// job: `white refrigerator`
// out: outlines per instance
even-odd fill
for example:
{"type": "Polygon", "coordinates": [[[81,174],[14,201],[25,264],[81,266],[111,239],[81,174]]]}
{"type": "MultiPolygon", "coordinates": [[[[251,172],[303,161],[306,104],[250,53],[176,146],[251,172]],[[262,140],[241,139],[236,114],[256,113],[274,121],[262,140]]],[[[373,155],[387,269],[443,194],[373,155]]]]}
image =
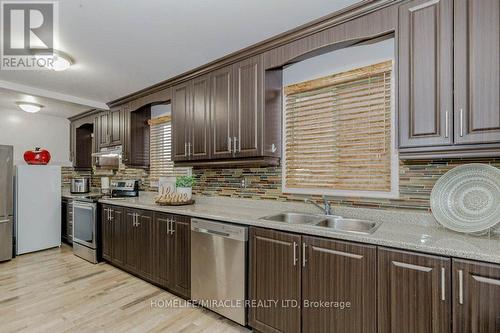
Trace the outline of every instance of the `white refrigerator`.
{"type": "Polygon", "coordinates": [[[16,255],[47,249],[61,245],[61,170],[60,166],[19,165],[16,169],[15,231],[16,237],[16,255]]]}

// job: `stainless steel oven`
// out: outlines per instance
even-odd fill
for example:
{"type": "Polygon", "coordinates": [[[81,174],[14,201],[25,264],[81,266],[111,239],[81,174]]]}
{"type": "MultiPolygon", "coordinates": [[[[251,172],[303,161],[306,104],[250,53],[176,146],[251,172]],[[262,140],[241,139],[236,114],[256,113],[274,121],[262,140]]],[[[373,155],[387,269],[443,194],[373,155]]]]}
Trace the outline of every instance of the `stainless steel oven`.
{"type": "Polygon", "coordinates": [[[98,263],[97,246],[98,243],[97,238],[98,234],[97,221],[97,202],[91,199],[81,198],[83,199],[75,199],[73,203],[73,250],[74,254],[84,259],[94,263],[98,263]]]}

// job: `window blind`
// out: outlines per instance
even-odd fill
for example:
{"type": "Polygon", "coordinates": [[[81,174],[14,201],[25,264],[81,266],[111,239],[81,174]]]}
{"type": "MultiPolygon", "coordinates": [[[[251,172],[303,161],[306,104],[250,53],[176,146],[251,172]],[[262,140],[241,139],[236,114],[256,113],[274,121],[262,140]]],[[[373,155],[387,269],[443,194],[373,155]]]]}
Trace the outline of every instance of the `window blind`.
{"type": "Polygon", "coordinates": [[[316,189],[391,192],[391,90],[392,60],[382,63],[373,65],[285,87],[285,160],[284,185],[285,189],[316,189]]]}
{"type": "Polygon", "coordinates": [[[159,181],[159,177],[166,176],[175,176],[190,175],[190,168],[186,168],[174,167],[174,163],[171,159],[171,150],[172,146],[171,141],[171,120],[170,116],[163,116],[165,117],[156,118],[149,120],[150,130],[150,171],[149,178],[152,183],[159,181]]]}

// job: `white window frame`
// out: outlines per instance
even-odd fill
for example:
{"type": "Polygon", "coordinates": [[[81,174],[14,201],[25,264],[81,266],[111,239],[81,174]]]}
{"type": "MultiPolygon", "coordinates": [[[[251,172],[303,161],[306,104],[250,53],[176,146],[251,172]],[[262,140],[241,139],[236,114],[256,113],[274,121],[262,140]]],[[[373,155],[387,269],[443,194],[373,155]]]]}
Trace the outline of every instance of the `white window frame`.
{"type": "MultiPolygon", "coordinates": [[[[396,81],[395,60],[391,58],[385,61],[392,61],[391,76],[391,145],[391,190],[387,192],[385,191],[376,191],[321,189],[303,188],[288,188],[286,185],[286,165],[287,161],[286,152],[286,148],[287,144],[286,139],[286,103],[285,87],[282,87],[282,148],[282,192],[289,194],[312,195],[322,195],[340,197],[382,198],[387,199],[398,199],[400,194],[399,191],[399,156],[397,148],[396,133],[396,123],[397,117],[396,112],[395,97],[397,92],[395,83],[396,81]]],[[[362,66],[370,66],[368,64],[362,66]]],[[[335,75],[335,72],[330,75],[335,75]]]]}

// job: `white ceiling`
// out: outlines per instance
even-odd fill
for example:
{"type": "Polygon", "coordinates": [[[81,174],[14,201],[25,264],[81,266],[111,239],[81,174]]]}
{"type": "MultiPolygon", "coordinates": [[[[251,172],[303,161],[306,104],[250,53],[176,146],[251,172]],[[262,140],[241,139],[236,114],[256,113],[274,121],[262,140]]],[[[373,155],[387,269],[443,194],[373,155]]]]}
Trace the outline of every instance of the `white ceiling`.
{"type": "Polygon", "coordinates": [[[23,112],[17,106],[16,102],[28,102],[40,104],[44,106],[39,114],[43,114],[67,118],[85,111],[90,107],[77,104],[62,101],[49,98],[30,95],[0,88],[0,113],[4,110],[18,110],[19,112],[23,112]]]}
{"type": "MultiPolygon", "coordinates": [[[[30,86],[43,90],[38,94],[95,107],[182,73],[233,52],[343,8],[361,0],[192,0],[188,1],[168,0],[59,0],[60,40],[60,49],[73,57],[76,63],[71,69],[64,72],[42,71],[0,71],[0,87],[8,87],[12,82],[22,87],[24,92],[30,92],[30,86]]],[[[79,113],[73,108],[58,108],[61,116],[79,113]]]]}

